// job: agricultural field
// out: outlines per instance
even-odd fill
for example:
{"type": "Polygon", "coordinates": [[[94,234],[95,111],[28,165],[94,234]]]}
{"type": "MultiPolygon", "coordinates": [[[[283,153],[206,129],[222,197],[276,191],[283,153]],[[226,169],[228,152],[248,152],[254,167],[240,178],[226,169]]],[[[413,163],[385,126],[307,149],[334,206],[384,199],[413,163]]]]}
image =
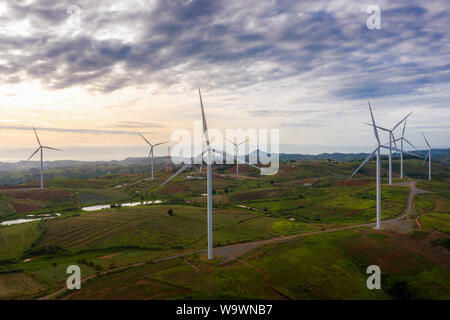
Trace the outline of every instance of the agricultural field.
{"type": "Polygon", "coordinates": [[[418,195],[415,202],[415,213],[420,222],[424,227],[424,228],[437,230],[450,235],[450,194],[448,190],[448,182],[442,181],[424,181],[422,180],[418,182],[418,187],[430,191],[429,193],[418,195]]]}
{"type": "Polygon", "coordinates": [[[21,257],[26,249],[28,248],[40,238],[42,233],[45,232],[45,227],[42,223],[38,222],[32,222],[30,223],[20,224],[13,227],[0,227],[0,262],[5,261],[17,259],[21,257]]]}
{"type": "MultiPolygon", "coordinates": [[[[406,235],[387,230],[380,233],[361,226],[375,221],[375,202],[374,165],[369,162],[367,168],[351,180],[346,179],[357,166],[358,162],[306,161],[283,164],[276,176],[259,176],[256,170],[242,167],[239,178],[235,176],[233,166],[216,167],[213,172],[214,242],[216,258],[213,262],[207,261],[204,254],[206,247],[206,179],[190,180],[186,176],[205,176],[195,168],[181,175],[162,188],[157,187],[176,169],[157,171],[154,184],[148,178],[148,174],[114,174],[85,179],[54,178],[49,180],[47,190],[0,190],[0,221],[47,213],[52,214],[51,218],[41,221],[0,227],[0,299],[32,299],[41,297],[71,299],[299,299],[397,299],[404,298],[449,299],[449,208],[448,181],[406,180],[417,181],[417,187],[430,192],[417,194],[409,216],[411,224],[417,220],[421,225],[406,235]],[[59,292],[65,283],[67,265],[80,265],[84,277],[83,290],[71,293],[59,292]],[[385,291],[368,291],[365,286],[365,269],[370,263],[382,266],[385,291]],[[121,206],[90,212],[80,210],[85,206],[161,200],[159,205],[121,206]],[[20,279],[25,285],[12,288],[14,279],[20,279]],[[340,228],[352,228],[348,230],[333,231],[340,228]]],[[[408,186],[387,186],[386,162],[383,162],[382,195],[382,220],[398,217],[405,210],[409,192],[408,186]]]]}
{"type": "MultiPolygon", "coordinates": [[[[155,206],[138,208],[125,208],[92,214],[46,222],[48,230],[34,249],[41,250],[47,247],[58,247],[62,249],[72,249],[76,250],[89,249],[122,248],[137,248],[158,250],[180,248],[203,248],[206,241],[204,233],[206,226],[206,210],[202,208],[175,205],[170,207],[175,211],[173,217],[167,214],[168,206],[155,206]]],[[[227,244],[252,240],[264,239],[272,236],[270,228],[275,218],[254,215],[242,211],[221,209],[216,211],[214,217],[215,245],[227,244]]]]}
{"type": "Polygon", "coordinates": [[[88,282],[83,290],[63,295],[63,299],[213,299],[406,299],[450,299],[450,273],[442,266],[428,258],[421,257],[416,251],[396,247],[391,235],[387,233],[382,235],[366,229],[353,231],[343,231],[310,236],[286,242],[269,244],[250,251],[238,259],[225,264],[219,259],[213,262],[207,262],[202,255],[194,255],[132,268],[88,282]],[[383,271],[383,290],[369,291],[365,286],[367,265],[378,263],[383,271]]]}

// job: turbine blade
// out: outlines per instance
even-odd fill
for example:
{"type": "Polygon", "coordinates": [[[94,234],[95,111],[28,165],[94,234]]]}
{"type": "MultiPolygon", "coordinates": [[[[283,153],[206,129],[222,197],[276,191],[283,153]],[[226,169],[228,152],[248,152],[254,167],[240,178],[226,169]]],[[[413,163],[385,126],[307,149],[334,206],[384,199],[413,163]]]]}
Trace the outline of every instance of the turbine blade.
{"type": "MultiPolygon", "coordinates": [[[[388,132],[392,131],[391,130],[381,127],[377,125],[376,127],[381,130],[388,132]]],[[[372,126],[374,125],[367,122],[364,123],[368,124],[367,125],[372,126]]]]}
{"type": "MultiPolygon", "coordinates": [[[[223,156],[227,157],[233,157],[233,158],[235,157],[231,155],[224,151],[213,149],[212,150],[212,151],[223,156]]],[[[249,166],[259,170],[261,170],[262,169],[242,159],[239,159],[238,157],[238,161],[249,166]]]]}
{"type": "Polygon", "coordinates": [[[152,146],[154,147],[168,143],[168,141],[164,141],[166,142],[162,142],[154,145],[152,146]]]}
{"type": "Polygon", "coordinates": [[[203,155],[208,149],[205,149],[202,153],[195,157],[190,159],[190,162],[186,164],[179,170],[168,179],[162,184],[159,186],[161,187],[168,183],[170,181],[178,175],[182,173],[184,171],[189,167],[195,164],[195,160],[198,158],[202,157],[203,155]]]}
{"type": "Polygon", "coordinates": [[[418,150],[414,145],[405,138],[403,140],[406,142],[412,147],[417,150],[418,150]]]}
{"type": "Polygon", "coordinates": [[[378,133],[376,124],[374,118],[372,110],[370,103],[371,102],[368,102],[369,108],[371,115],[373,126],[375,136],[379,145],[380,143],[381,145],[378,133]]]}
{"type": "Polygon", "coordinates": [[[42,148],[51,149],[51,150],[62,151],[60,152],[64,151],[59,149],[46,146],[42,146],[42,148]]]}
{"type": "Polygon", "coordinates": [[[403,152],[412,156],[414,156],[420,158],[425,158],[422,156],[411,152],[405,151],[403,151],[403,152]]]}
{"type": "Polygon", "coordinates": [[[397,150],[398,149],[396,144],[396,140],[393,132],[391,133],[392,137],[392,142],[393,140],[394,146],[397,150]]]}
{"type": "MultiPolygon", "coordinates": [[[[401,150],[398,149],[393,147],[390,147],[386,145],[380,145],[380,147],[386,149],[398,152],[401,152],[401,150]]],[[[406,151],[404,151],[402,152],[406,153],[406,151]]]]}
{"type": "Polygon", "coordinates": [[[393,131],[404,121],[414,112],[411,112],[399,122],[393,127],[392,131],[393,131]]]}
{"type": "Polygon", "coordinates": [[[402,138],[404,138],[405,131],[407,122],[407,119],[405,119],[405,120],[402,132],[402,138]]]}
{"type": "Polygon", "coordinates": [[[204,111],[203,103],[200,89],[199,87],[198,92],[199,90],[199,95],[201,108],[202,118],[203,128],[205,139],[208,147],[210,144],[209,137],[208,135],[206,119],[204,111]]]}
{"type": "Polygon", "coordinates": [[[431,149],[431,148],[424,134],[422,134],[424,138],[429,149],[431,149]]]}
{"type": "Polygon", "coordinates": [[[227,141],[236,146],[238,145],[234,142],[226,138],[227,141]]]}
{"type": "Polygon", "coordinates": [[[140,133],[139,134],[146,142],[148,144],[151,146],[153,145],[140,133]]]}
{"type": "Polygon", "coordinates": [[[239,144],[240,145],[241,145],[249,141],[248,137],[247,139],[239,144]]]}
{"type": "Polygon", "coordinates": [[[192,163],[188,163],[186,164],[179,170],[169,178],[163,183],[159,186],[161,187],[168,183],[169,182],[184,171],[189,167],[192,166],[192,163]]]}
{"type": "MultiPolygon", "coordinates": [[[[389,150],[389,149],[397,152],[401,152],[402,151],[396,148],[392,148],[384,145],[380,145],[381,148],[384,148],[389,150]]],[[[413,156],[414,156],[418,157],[423,158],[423,157],[413,153],[405,151],[402,152],[413,156]]]]}
{"type": "Polygon", "coordinates": [[[25,161],[27,162],[38,152],[40,151],[41,147],[40,147],[25,161]]]}
{"type": "Polygon", "coordinates": [[[428,158],[429,154],[429,151],[428,151],[425,158],[424,157],[423,165],[425,163],[428,158]]]}
{"type": "Polygon", "coordinates": [[[39,146],[41,146],[41,143],[36,130],[34,126],[33,125],[33,129],[38,142],[39,146]]]}
{"type": "Polygon", "coordinates": [[[377,151],[379,147],[377,147],[372,153],[368,155],[368,156],[352,174],[348,179],[349,180],[366,164],[375,154],[377,151]]]}

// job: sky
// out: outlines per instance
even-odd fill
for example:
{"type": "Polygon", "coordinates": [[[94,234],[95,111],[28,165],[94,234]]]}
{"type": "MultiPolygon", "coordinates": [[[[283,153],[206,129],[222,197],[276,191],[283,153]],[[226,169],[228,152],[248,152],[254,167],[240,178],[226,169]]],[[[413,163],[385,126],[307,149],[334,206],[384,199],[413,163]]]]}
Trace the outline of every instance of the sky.
{"type": "MultiPolygon", "coordinates": [[[[414,111],[407,123],[406,137],[419,148],[426,146],[420,134],[424,133],[433,147],[450,147],[450,114],[449,110],[450,68],[450,3],[446,1],[397,1],[197,0],[114,0],[95,1],[5,0],[0,3],[0,161],[26,160],[38,145],[30,127],[36,126],[43,144],[64,149],[63,153],[46,151],[46,160],[108,160],[147,155],[149,150],[137,133],[141,132],[153,143],[169,140],[176,129],[193,130],[194,122],[201,119],[197,88],[201,86],[209,129],[280,129],[280,151],[288,153],[369,152],[375,145],[374,131],[364,123],[371,120],[366,102],[370,101],[378,125],[391,128],[409,112],[414,111]],[[369,29],[367,9],[371,4],[380,7],[381,29],[369,29]]],[[[155,155],[168,154],[165,146],[156,150],[155,155]]],[[[383,141],[389,140],[383,132],[383,141]]]]}

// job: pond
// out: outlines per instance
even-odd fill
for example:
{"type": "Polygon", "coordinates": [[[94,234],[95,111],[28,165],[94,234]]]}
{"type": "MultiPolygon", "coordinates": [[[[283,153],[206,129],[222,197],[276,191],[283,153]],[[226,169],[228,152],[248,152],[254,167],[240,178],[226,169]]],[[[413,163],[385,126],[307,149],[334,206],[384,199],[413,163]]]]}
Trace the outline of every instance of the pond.
{"type": "Polygon", "coordinates": [[[17,224],[20,224],[30,222],[37,221],[45,219],[52,219],[55,217],[44,217],[46,218],[42,218],[24,219],[20,219],[5,221],[0,223],[0,225],[9,226],[17,224]]]}
{"type": "MultiPolygon", "coordinates": [[[[155,200],[153,201],[134,202],[128,203],[122,203],[121,206],[124,207],[132,207],[142,205],[150,205],[159,204],[163,202],[164,201],[159,200],[155,200]]],[[[109,204],[107,205],[96,205],[87,207],[83,207],[82,210],[87,212],[94,211],[102,210],[111,208],[111,205],[109,204]]]]}

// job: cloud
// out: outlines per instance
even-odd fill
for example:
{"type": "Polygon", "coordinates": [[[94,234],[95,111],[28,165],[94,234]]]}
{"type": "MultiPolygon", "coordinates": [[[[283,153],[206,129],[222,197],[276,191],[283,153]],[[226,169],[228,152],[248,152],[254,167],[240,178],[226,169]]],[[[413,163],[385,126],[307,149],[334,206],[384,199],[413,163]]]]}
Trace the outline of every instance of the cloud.
{"type": "Polygon", "coordinates": [[[159,128],[166,127],[163,125],[158,123],[150,122],[129,121],[128,121],[119,121],[115,126],[122,128],[159,128]]]}
{"type": "MultiPolygon", "coordinates": [[[[68,3],[43,0],[39,1],[8,1],[6,13],[0,16],[0,84],[19,83],[26,80],[38,80],[51,92],[61,89],[82,87],[92,92],[95,106],[95,96],[109,97],[122,90],[131,96],[126,102],[111,98],[111,114],[115,106],[141,111],[152,95],[166,91],[147,108],[161,108],[161,119],[178,119],[186,115],[188,108],[181,109],[181,105],[187,104],[186,92],[200,86],[208,93],[209,113],[230,124],[238,114],[243,125],[268,126],[279,123],[281,127],[292,128],[319,127],[315,134],[308,138],[310,143],[325,139],[362,139],[368,132],[361,122],[369,120],[366,100],[372,101],[377,121],[387,125],[412,110],[419,111],[410,124],[425,128],[439,113],[440,139],[447,141],[445,126],[450,119],[447,114],[450,77],[450,4],[443,0],[425,2],[416,0],[405,2],[380,0],[376,3],[381,7],[382,30],[370,30],[366,27],[367,9],[372,1],[315,0],[246,0],[109,0],[99,1],[77,0],[76,5],[80,7],[79,24],[76,15],[67,13],[68,3]],[[174,111],[169,118],[162,108],[171,103],[174,111]],[[139,91],[145,93],[138,99],[139,91]]],[[[105,133],[130,134],[127,130],[167,127],[157,122],[113,122],[104,130],[76,129],[78,133],[101,134],[105,133]]]]}
{"type": "Polygon", "coordinates": [[[317,120],[306,120],[302,122],[291,122],[283,123],[282,122],[281,127],[292,128],[314,128],[326,126],[327,123],[323,121],[317,120]]]}
{"type": "MultiPolygon", "coordinates": [[[[94,135],[136,135],[140,132],[134,131],[108,130],[90,129],[80,129],[68,128],[46,127],[40,127],[36,130],[41,131],[57,132],[64,133],[74,133],[94,135]]],[[[3,129],[19,131],[32,131],[32,128],[28,126],[17,125],[11,124],[0,124],[0,128],[3,129]]],[[[153,132],[141,132],[144,134],[150,134],[153,132]]]]}
{"type": "Polygon", "coordinates": [[[211,88],[237,88],[306,74],[318,81],[335,77],[333,85],[328,87],[329,96],[353,99],[394,95],[411,94],[428,84],[449,82],[448,71],[449,33],[449,4],[443,1],[428,3],[413,1],[403,5],[382,2],[382,30],[368,30],[364,24],[367,17],[364,5],[355,6],[348,0],[344,4],[334,1],[267,1],[209,0],[111,1],[94,2],[84,0],[76,2],[80,9],[80,26],[68,23],[72,17],[66,13],[67,5],[51,1],[20,2],[12,1],[8,3],[8,13],[0,21],[7,29],[19,23],[27,23],[30,29],[17,35],[5,32],[0,34],[0,57],[7,62],[0,65],[0,78],[6,82],[16,82],[26,78],[39,79],[50,88],[57,89],[78,85],[105,92],[148,82],[168,86],[187,82],[194,87],[200,85],[211,88]],[[390,79],[393,74],[404,79],[396,80],[390,79]]]}

